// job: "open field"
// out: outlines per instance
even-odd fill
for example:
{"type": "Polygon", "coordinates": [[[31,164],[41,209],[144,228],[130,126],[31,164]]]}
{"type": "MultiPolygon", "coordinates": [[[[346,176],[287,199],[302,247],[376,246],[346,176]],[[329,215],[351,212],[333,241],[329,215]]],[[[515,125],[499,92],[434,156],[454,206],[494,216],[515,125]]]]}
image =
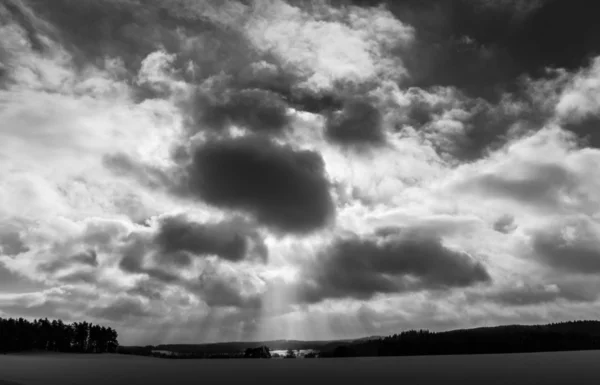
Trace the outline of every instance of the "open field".
{"type": "Polygon", "coordinates": [[[168,360],[144,357],[113,355],[98,356],[61,354],[51,355],[0,355],[0,385],[91,385],[172,384],[176,385],[201,384],[279,383],[292,384],[351,383],[379,385],[384,384],[444,384],[512,384],[567,384],[600,384],[600,352],[596,351],[502,355],[373,358],[280,360],[168,360]]]}

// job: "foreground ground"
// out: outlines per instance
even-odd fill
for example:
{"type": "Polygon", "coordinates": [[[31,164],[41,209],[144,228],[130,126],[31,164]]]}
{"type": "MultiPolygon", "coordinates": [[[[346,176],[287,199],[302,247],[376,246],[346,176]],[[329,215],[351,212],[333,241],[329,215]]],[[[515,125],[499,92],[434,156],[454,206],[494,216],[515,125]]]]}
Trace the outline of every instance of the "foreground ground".
{"type": "Polygon", "coordinates": [[[145,385],[164,384],[269,384],[275,382],[289,384],[309,384],[332,383],[336,385],[348,384],[433,384],[437,385],[456,384],[512,384],[566,384],[600,384],[600,351],[584,352],[468,356],[446,356],[379,358],[276,360],[170,360],[142,357],[115,355],[102,355],[98,356],[61,354],[51,355],[0,355],[0,385],[120,385],[141,384],[145,385]]]}

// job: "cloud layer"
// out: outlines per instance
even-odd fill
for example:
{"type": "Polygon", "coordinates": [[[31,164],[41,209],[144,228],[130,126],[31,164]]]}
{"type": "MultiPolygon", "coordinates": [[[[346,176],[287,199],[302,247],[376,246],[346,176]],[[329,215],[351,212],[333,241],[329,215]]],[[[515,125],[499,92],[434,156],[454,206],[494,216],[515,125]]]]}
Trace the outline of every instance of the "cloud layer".
{"type": "Polygon", "coordinates": [[[0,254],[0,316],[83,318],[113,323],[123,344],[285,338],[340,338],[389,333],[412,327],[437,329],[593,317],[600,290],[599,220],[600,104],[600,43],[589,2],[464,0],[458,1],[314,1],[60,0],[8,0],[0,4],[0,254]],[[560,28],[569,17],[578,23],[560,28]]]}

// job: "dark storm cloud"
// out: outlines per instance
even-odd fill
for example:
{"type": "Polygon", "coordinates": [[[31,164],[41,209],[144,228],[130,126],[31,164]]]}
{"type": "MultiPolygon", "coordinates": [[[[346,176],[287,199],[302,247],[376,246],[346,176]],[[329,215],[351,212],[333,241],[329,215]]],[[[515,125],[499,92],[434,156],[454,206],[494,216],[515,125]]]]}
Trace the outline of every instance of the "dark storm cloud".
{"type": "Polygon", "coordinates": [[[538,260],[547,265],[555,269],[566,272],[584,274],[596,274],[600,273],[600,237],[595,224],[583,220],[576,223],[553,226],[538,231],[533,234],[531,244],[534,253],[538,260]]]}
{"type": "Polygon", "coordinates": [[[225,260],[233,262],[240,262],[249,256],[251,243],[255,243],[258,253],[258,257],[263,261],[267,259],[267,250],[261,237],[251,225],[242,219],[238,220],[234,219],[222,222],[208,223],[199,223],[191,221],[183,216],[163,218],[154,240],[162,254],[165,253],[165,258],[169,258],[172,253],[185,252],[195,255],[216,255],[225,260]]]}
{"type": "Polygon", "coordinates": [[[510,140],[527,135],[530,131],[539,129],[552,116],[552,112],[534,100],[528,92],[527,82],[522,81],[520,91],[506,96],[495,105],[481,98],[470,98],[461,90],[454,88],[434,87],[429,90],[411,87],[405,93],[410,104],[402,110],[399,130],[411,125],[424,138],[432,144],[440,154],[461,161],[473,161],[485,156],[491,151],[499,149],[510,140]]]}
{"type": "MultiPolygon", "coordinates": [[[[584,0],[569,2],[554,0],[527,1],[517,0],[460,0],[454,1],[436,0],[358,1],[350,2],[362,6],[372,6],[384,3],[400,20],[415,27],[416,40],[409,52],[398,52],[411,76],[402,86],[412,86],[428,90],[441,86],[453,86],[470,98],[482,98],[493,105],[500,103],[509,92],[517,100],[525,104],[526,115],[513,116],[497,109],[476,109],[476,114],[466,122],[462,133],[433,142],[439,151],[462,161],[470,161],[486,155],[487,150],[497,149],[514,136],[520,136],[529,129],[538,130],[549,117],[548,112],[532,104],[522,83],[524,78],[548,77],[547,68],[562,68],[572,72],[588,65],[590,60],[600,53],[600,27],[594,16],[600,5],[584,0]],[[522,123],[526,126],[522,132],[511,132],[514,123],[522,123]]],[[[581,121],[567,122],[565,127],[578,135],[594,148],[600,146],[600,137],[596,129],[598,121],[595,117],[587,117],[581,121]]],[[[415,106],[410,120],[419,127],[432,120],[432,113],[426,108],[415,106]]]]}
{"type": "MultiPolygon", "coordinates": [[[[403,123],[417,128],[427,126],[436,120],[438,115],[442,114],[444,110],[453,107],[451,106],[445,106],[441,103],[433,103],[428,101],[426,97],[426,91],[419,88],[411,87],[406,92],[411,101],[409,106],[406,108],[405,117],[402,122],[403,123]]],[[[436,88],[430,91],[435,92],[436,88]]]]}
{"type": "Polygon", "coordinates": [[[199,296],[208,306],[223,307],[256,308],[261,304],[260,296],[255,294],[245,294],[242,286],[235,277],[226,277],[224,271],[220,269],[221,261],[238,262],[253,257],[265,262],[267,255],[267,250],[262,239],[246,222],[233,220],[210,224],[195,223],[182,216],[162,218],[156,233],[143,236],[136,234],[131,235],[125,246],[120,250],[121,258],[119,265],[120,269],[131,274],[144,274],[147,278],[128,291],[129,294],[151,299],[161,299],[164,285],[175,285],[199,296]],[[192,259],[207,254],[217,255],[222,261],[206,259],[201,271],[197,277],[190,278],[184,277],[183,270],[188,267],[192,259]],[[237,244],[236,237],[246,243],[237,244]],[[148,262],[154,262],[151,266],[148,262]]]}
{"type": "Polygon", "coordinates": [[[120,263],[120,268],[125,271],[134,274],[145,274],[149,279],[148,284],[141,284],[128,291],[129,294],[140,296],[151,299],[158,299],[162,298],[161,289],[164,285],[176,285],[186,290],[199,296],[208,306],[213,307],[257,308],[261,306],[262,302],[261,297],[257,295],[245,295],[239,285],[232,281],[220,276],[220,273],[209,265],[204,273],[200,274],[200,276],[190,280],[186,280],[181,276],[181,272],[177,273],[171,272],[164,266],[151,268],[143,267],[141,262],[134,254],[126,254],[122,259],[120,263]]]}
{"type": "MultiPolygon", "coordinates": [[[[399,19],[415,27],[416,33],[415,49],[403,59],[412,78],[412,85],[422,87],[450,85],[458,87],[472,96],[480,96],[492,99],[498,98],[500,90],[510,88],[519,76],[525,74],[539,76],[546,67],[560,67],[574,69],[584,65],[589,58],[600,51],[600,27],[594,17],[599,7],[586,0],[564,1],[549,0],[536,2],[461,0],[454,1],[436,0],[402,0],[384,2],[399,19]]],[[[358,5],[376,5],[382,1],[354,1],[358,5]]]]}
{"type": "MultiPolygon", "coordinates": [[[[249,54],[236,60],[236,66],[214,72],[219,74],[198,86],[190,98],[179,103],[186,120],[190,135],[202,130],[215,131],[220,134],[232,124],[253,132],[274,135],[282,134],[289,125],[291,118],[288,112],[288,107],[304,107],[304,104],[310,105],[311,97],[293,87],[299,80],[297,76],[283,69],[279,60],[268,55],[259,55],[251,48],[247,42],[233,51],[248,50],[249,54]]],[[[228,52],[225,57],[232,56],[228,52]]]]}
{"type": "Polygon", "coordinates": [[[188,167],[189,186],[191,193],[208,203],[218,207],[244,211],[254,216],[257,221],[276,230],[292,233],[307,233],[327,225],[335,214],[335,208],[329,188],[330,184],[327,178],[324,162],[318,153],[306,150],[296,150],[287,145],[281,145],[264,138],[250,136],[219,140],[208,141],[195,151],[192,164],[188,167]]]}
{"type": "Polygon", "coordinates": [[[188,127],[193,133],[206,129],[221,131],[232,123],[252,131],[273,134],[281,133],[288,123],[286,95],[291,95],[291,85],[297,81],[291,75],[283,72],[275,59],[266,54],[259,54],[241,31],[226,26],[201,14],[208,7],[200,2],[195,6],[180,0],[168,2],[157,0],[142,2],[135,0],[58,0],[50,2],[42,0],[30,0],[31,6],[38,16],[50,22],[55,28],[55,33],[50,35],[73,54],[75,61],[82,69],[91,64],[102,67],[106,58],[116,58],[122,61],[127,71],[124,75],[130,86],[134,100],[139,101],[147,99],[167,97],[171,91],[168,87],[158,88],[154,85],[138,82],[137,75],[145,58],[151,53],[162,50],[169,54],[176,54],[171,65],[175,78],[197,85],[213,77],[226,77],[225,84],[195,93],[191,99],[181,102],[180,106],[187,120],[188,127]]]}
{"type": "MultiPolygon", "coordinates": [[[[241,33],[201,14],[208,6],[200,2],[194,4],[179,0],[168,1],[156,0],[143,1],[135,0],[30,0],[26,1],[38,17],[50,23],[54,28],[47,34],[70,52],[79,68],[84,68],[90,64],[102,67],[106,58],[119,58],[127,71],[127,80],[134,79],[141,67],[142,61],[151,53],[160,50],[177,55],[173,64],[177,76],[192,83],[199,83],[209,77],[221,73],[236,73],[249,63],[255,62],[258,58],[248,41],[241,33]]],[[[138,87],[132,82],[135,97],[141,100],[161,96],[148,88],[138,87]]],[[[224,7],[225,2],[218,4],[213,2],[210,6],[224,7]]]]}
{"type": "Polygon", "coordinates": [[[145,267],[146,254],[152,250],[148,241],[134,235],[129,238],[128,243],[121,252],[122,256],[119,265],[120,269],[131,274],[145,274],[150,278],[159,282],[167,284],[172,284],[180,282],[181,278],[179,274],[171,272],[170,266],[152,267],[145,267]]]}
{"type": "Polygon", "coordinates": [[[563,128],[576,134],[581,140],[583,146],[595,148],[600,148],[600,116],[587,116],[579,120],[567,122],[562,125],[563,128]]]}
{"type": "MultiPolygon", "coordinates": [[[[171,16],[166,8],[160,7],[155,0],[144,4],[134,0],[54,0],[50,2],[43,0],[27,0],[36,15],[49,22],[54,28],[54,33],[50,35],[72,53],[76,62],[82,66],[90,64],[102,65],[105,57],[114,57],[122,59],[127,69],[136,74],[142,60],[149,54],[162,46],[170,51],[178,51],[181,46],[180,36],[177,35],[176,26],[177,18],[171,16]]],[[[199,20],[197,24],[201,26],[203,22],[199,20]]]]}
{"type": "Polygon", "coordinates": [[[479,159],[485,156],[491,151],[497,150],[511,140],[525,136],[533,130],[538,130],[549,117],[547,113],[527,103],[520,106],[521,110],[513,113],[510,105],[506,106],[501,105],[493,106],[481,104],[469,111],[471,115],[463,121],[464,131],[463,135],[448,136],[449,144],[442,149],[460,161],[470,161],[479,159]]]}
{"type": "Polygon", "coordinates": [[[411,231],[404,233],[398,229],[394,235],[388,228],[386,231],[369,238],[354,236],[336,240],[331,247],[322,254],[314,267],[308,269],[306,281],[299,290],[300,300],[311,303],[330,298],[347,298],[368,299],[378,293],[396,293],[428,289],[437,290],[466,287],[491,280],[486,268],[467,254],[446,248],[438,237],[411,231]]]}
{"type": "Polygon", "coordinates": [[[3,231],[0,227],[0,255],[15,256],[22,253],[28,252],[29,248],[25,244],[21,236],[18,232],[14,231],[3,231]]]}
{"type": "Polygon", "coordinates": [[[153,51],[160,39],[155,39],[160,29],[150,30],[145,24],[153,18],[157,21],[157,14],[149,9],[143,10],[136,2],[130,1],[106,0],[97,1],[93,0],[57,0],[49,2],[44,0],[29,0],[28,2],[37,15],[51,23],[57,29],[55,38],[74,54],[77,61],[82,64],[100,64],[105,56],[122,58],[127,65],[139,64],[146,55],[153,51]]]}
{"type": "Polygon", "coordinates": [[[383,127],[383,118],[381,113],[376,106],[367,100],[361,99],[352,99],[345,102],[342,110],[329,114],[326,125],[326,136],[330,141],[344,145],[350,146],[379,145],[385,143],[385,133],[383,127]]]}
{"type": "Polygon", "coordinates": [[[191,101],[192,105],[188,107],[193,119],[192,131],[199,131],[203,129],[211,129],[219,131],[223,131],[231,125],[235,125],[253,132],[271,134],[279,134],[288,126],[290,119],[287,110],[287,103],[276,93],[267,90],[255,88],[256,89],[227,90],[217,98],[212,95],[197,94],[191,101]]]}
{"type": "Polygon", "coordinates": [[[504,215],[494,222],[493,226],[494,230],[500,233],[507,234],[514,232],[518,226],[515,223],[515,219],[513,216],[509,215],[504,215]]]}
{"type": "Polygon", "coordinates": [[[344,102],[342,97],[333,92],[324,92],[320,93],[297,90],[285,95],[291,106],[298,110],[313,113],[325,113],[337,110],[341,110],[344,106],[344,102]]]}

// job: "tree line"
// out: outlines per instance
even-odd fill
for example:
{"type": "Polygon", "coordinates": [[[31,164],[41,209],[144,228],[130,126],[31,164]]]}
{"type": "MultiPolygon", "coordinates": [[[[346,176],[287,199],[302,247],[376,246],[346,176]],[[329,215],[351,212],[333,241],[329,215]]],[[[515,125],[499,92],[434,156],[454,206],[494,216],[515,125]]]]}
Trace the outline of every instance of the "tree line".
{"type": "Polygon", "coordinates": [[[522,326],[518,325],[443,332],[433,332],[426,330],[412,330],[378,339],[339,346],[332,350],[321,353],[320,357],[392,356],[479,354],[520,353],[587,350],[600,350],[600,322],[594,321],[575,321],[571,322],[531,326],[522,326]]]}
{"type": "Polygon", "coordinates": [[[75,322],[71,324],[67,324],[60,320],[37,319],[31,322],[22,318],[16,319],[6,319],[0,318],[0,352],[16,352],[36,350],[59,352],[98,353],[113,353],[117,351],[118,343],[118,334],[114,329],[86,322],[75,322]]]}

